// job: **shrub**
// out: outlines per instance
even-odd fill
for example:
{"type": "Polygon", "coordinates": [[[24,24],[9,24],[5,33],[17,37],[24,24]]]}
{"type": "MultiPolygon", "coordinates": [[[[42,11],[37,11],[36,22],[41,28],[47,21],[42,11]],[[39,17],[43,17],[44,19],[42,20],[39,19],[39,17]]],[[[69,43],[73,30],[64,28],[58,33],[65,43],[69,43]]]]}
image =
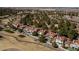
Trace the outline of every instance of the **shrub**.
{"type": "Polygon", "coordinates": [[[79,48],[76,50],[79,51],[79,48]]]}
{"type": "Polygon", "coordinates": [[[38,33],[37,32],[33,32],[32,35],[34,36],[38,36],[38,33]]]}
{"type": "Polygon", "coordinates": [[[64,47],[62,48],[68,49],[68,47],[64,47]]]}
{"type": "Polygon", "coordinates": [[[54,48],[58,48],[58,46],[55,41],[54,43],[53,41],[52,45],[54,48]]]}
{"type": "Polygon", "coordinates": [[[20,33],[23,32],[23,29],[18,29],[18,30],[20,33]]]}
{"type": "Polygon", "coordinates": [[[26,36],[24,35],[19,35],[19,37],[24,38],[26,36]]]}
{"type": "Polygon", "coordinates": [[[0,38],[2,38],[4,37],[0,35],[0,38]]]}
{"type": "Polygon", "coordinates": [[[11,30],[7,29],[4,31],[11,33],[15,33],[11,30]]]}
{"type": "Polygon", "coordinates": [[[41,37],[39,39],[40,42],[45,43],[47,42],[47,38],[46,40],[45,38],[42,34],[41,37]]]}

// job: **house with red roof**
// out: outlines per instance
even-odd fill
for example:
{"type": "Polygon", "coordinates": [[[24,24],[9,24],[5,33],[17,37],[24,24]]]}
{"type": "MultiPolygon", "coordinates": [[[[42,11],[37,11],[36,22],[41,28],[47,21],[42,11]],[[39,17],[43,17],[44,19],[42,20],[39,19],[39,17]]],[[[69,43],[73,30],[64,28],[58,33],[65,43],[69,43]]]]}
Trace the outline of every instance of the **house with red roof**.
{"type": "Polygon", "coordinates": [[[79,39],[77,40],[73,40],[71,44],[70,43],[70,48],[78,49],[79,47],[79,39]]]}

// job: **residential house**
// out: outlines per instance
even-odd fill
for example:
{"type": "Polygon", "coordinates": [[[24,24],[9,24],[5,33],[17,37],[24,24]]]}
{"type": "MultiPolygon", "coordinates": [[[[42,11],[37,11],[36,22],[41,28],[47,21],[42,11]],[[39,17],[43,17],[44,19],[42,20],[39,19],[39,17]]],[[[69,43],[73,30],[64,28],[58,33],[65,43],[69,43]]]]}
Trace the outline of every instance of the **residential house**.
{"type": "Polygon", "coordinates": [[[63,45],[63,40],[65,40],[61,38],[63,37],[57,36],[55,41],[58,46],[58,47],[62,47],[63,45]]]}
{"type": "Polygon", "coordinates": [[[70,40],[72,39],[66,38],[64,42],[65,46],[64,44],[64,47],[69,48],[72,41],[70,40]]]}
{"type": "Polygon", "coordinates": [[[70,43],[70,48],[77,49],[79,48],[79,40],[73,40],[71,44],[70,43]]]}
{"type": "Polygon", "coordinates": [[[51,32],[50,29],[46,35],[47,36],[51,37],[49,38],[54,38],[57,34],[53,32],[51,32]]]}
{"type": "Polygon", "coordinates": [[[44,34],[44,30],[42,29],[41,28],[38,32],[39,35],[43,35],[44,34]]]}

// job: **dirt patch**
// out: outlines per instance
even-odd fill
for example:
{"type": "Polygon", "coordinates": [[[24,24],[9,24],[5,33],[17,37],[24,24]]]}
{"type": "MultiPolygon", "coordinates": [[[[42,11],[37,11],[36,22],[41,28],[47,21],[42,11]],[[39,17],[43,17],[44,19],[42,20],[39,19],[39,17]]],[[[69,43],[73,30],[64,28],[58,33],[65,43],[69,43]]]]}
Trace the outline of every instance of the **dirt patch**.
{"type": "Polygon", "coordinates": [[[23,38],[17,37],[19,36],[17,35],[21,33],[15,33],[12,34],[5,32],[0,33],[4,36],[4,40],[1,40],[0,43],[0,50],[3,51],[55,51],[57,49],[51,49],[40,44],[41,43],[36,43],[36,41],[34,41],[34,39],[28,36],[27,36],[23,38]]]}
{"type": "Polygon", "coordinates": [[[20,51],[20,49],[14,48],[10,48],[2,50],[3,51],[20,51]]]}

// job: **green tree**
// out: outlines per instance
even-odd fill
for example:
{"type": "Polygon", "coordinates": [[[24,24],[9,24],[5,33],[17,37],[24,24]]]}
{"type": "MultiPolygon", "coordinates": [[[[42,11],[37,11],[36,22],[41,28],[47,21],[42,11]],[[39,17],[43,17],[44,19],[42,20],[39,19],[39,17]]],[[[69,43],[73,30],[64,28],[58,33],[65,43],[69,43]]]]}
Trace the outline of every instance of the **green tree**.
{"type": "Polygon", "coordinates": [[[65,20],[66,26],[69,26],[67,27],[71,26],[71,24],[66,18],[65,20]]]}
{"type": "Polygon", "coordinates": [[[42,25],[43,30],[44,29],[48,29],[47,25],[44,23],[42,25]]]}
{"type": "Polygon", "coordinates": [[[54,26],[56,25],[52,23],[50,27],[51,31],[56,32],[57,32],[58,29],[54,26]]]}
{"type": "Polygon", "coordinates": [[[67,36],[68,34],[68,37],[72,39],[76,39],[78,35],[78,33],[74,30],[70,29],[72,30],[69,30],[67,36]]]}
{"type": "Polygon", "coordinates": [[[20,24],[21,23],[25,25],[32,25],[33,23],[31,18],[29,14],[27,15],[23,18],[20,20],[20,24]]]}
{"type": "Polygon", "coordinates": [[[67,36],[67,30],[64,29],[66,28],[61,28],[60,30],[59,28],[58,34],[60,35],[67,36]]]}
{"type": "Polygon", "coordinates": [[[69,28],[73,29],[76,29],[76,24],[75,23],[71,23],[71,27],[69,28]]]}

